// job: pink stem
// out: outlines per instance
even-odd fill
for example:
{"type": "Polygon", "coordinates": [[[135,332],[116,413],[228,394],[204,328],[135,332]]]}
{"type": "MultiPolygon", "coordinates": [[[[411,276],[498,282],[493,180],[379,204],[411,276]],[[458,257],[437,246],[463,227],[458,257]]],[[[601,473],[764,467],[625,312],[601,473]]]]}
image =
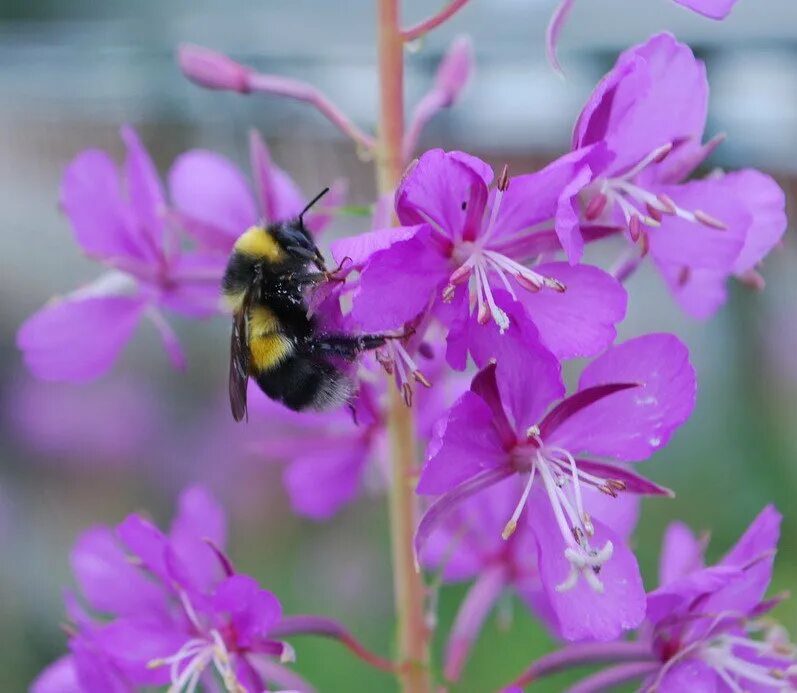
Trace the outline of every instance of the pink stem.
{"type": "Polygon", "coordinates": [[[447,6],[442,9],[439,13],[412,27],[401,31],[400,34],[403,41],[407,42],[415,40],[437,27],[446,21],[467,4],[468,0],[451,0],[447,6]]]}
{"type": "Polygon", "coordinates": [[[610,642],[608,643],[587,643],[570,645],[542,657],[534,662],[525,672],[506,687],[514,686],[521,687],[549,675],[571,668],[584,665],[605,662],[612,663],[630,661],[641,661],[647,664],[651,663],[653,659],[650,645],[642,642],[610,642]]]}
{"type": "Polygon", "coordinates": [[[246,86],[248,90],[278,95],[307,103],[313,106],[342,132],[353,140],[364,149],[370,151],[375,147],[375,139],[367,134],[351,121],[342,110],[331,101],[317,88],[307,83],[275,75],[252,72],[246,74],[246,86]]]}
{"type": "Polygon", "coordinates": [[[641,678],[661,667],[659,662],[650,662],[636,662],[620,665],[603,670],[585,678],[574,686],[568,689],[567,693],[594,693],[612,689],[616,685],[641,678]]]}

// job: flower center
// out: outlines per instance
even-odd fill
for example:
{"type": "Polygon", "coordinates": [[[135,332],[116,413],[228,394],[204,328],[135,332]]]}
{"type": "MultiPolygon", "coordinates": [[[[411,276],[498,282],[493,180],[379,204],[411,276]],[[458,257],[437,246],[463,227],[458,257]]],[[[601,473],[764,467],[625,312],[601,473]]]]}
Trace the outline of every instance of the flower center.
{"type": "Polygon", "coordinates": [[[465,240],[456,244],[450,256],[456,267],[442,293],[443,301],[451,301],[458,285],[468,283],[470,310],[477,309],[477,319],[480,324],[485,324],[493,319],[502,334],[508,329],[510,322],[506,312],[496,305],[490,281],[490,275],[497,276],[502,286],[516,302],[517,295],[509,279],[513,278],[520,287],[536,293],[545,286],[564,293],[566,287],[558,280],[542,275],[501,253],[488,248],[489,241],[494,234],[499,211],[504,193],[510,184],[507,170],[505,166],[498,183],[492,207],[479,237],[474,241],[465,240]]]}
{"type": "Polygon", "coordinates": [[[735,634],[723,633],[707,643],[700,649],[699,657],[709,664],[734,693],[741,693],[749,688],[743,681],[764,686],[770,686],[775,690],[791,690],[787,680],[797,674],[797,665],[794,664],[795,650],[787,641],[779,638],[766,637],[762,640],[735,634]]]}
{"type": "Polygon", "coordinates": [[[570,572],[563,582],[556,586],[556,590],[562,592],[572,589],[578,582],[579,577],[583,577],[593,590],[601,594],[605,590],[598,576],[602,567],[612,557],[613,547],[612,541],[607,541],[602,548],[596,549],[589,543],[595,531],[590,515],[584,508],[581,484],[587,484],[613,496],[625,487],[622,481],[601,478],[578,469],[576,461],[567,450],[553,446],[545,446],[536,427],[532,427],[528,433],[530,444],[519,449],[516,464],[520,473],[528,473],[528,478],[518,503],[501,536],[507,540],[514,532],[538,473],[552,508],[564,545],[564,555],[570,565],[570,572]]]}
{"type": "Polygon", "coordinates": [[[679,207],[672,198],[664,193],[654,193],[638,183],[635,178],[650,165],[662,162],[673,149],[673,143],[666,143],[652,151],[627,172],[619,176],[598,178],[588,187],[588,192],[591,196],[584,213],[587,220],[593,221],[614,205],[621,211],[631,238],[635,243],[641,239],[644,247],[647,243],[645,227],[652,228],[659,227],[664,215],[676,216],[687,221],[716,229],[723,230],[727,228],[724,223],[700,209],[690,210],[679,207]]]}

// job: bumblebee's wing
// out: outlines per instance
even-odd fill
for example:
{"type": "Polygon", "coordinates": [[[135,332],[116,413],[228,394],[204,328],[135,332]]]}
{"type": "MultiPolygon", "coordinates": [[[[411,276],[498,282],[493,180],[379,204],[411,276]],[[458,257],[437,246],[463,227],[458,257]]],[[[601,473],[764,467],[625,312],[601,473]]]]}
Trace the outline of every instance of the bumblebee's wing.
{"type": "Polygon", "coordinates": [[[247,417],[247,387],[249,372],[249,362],[250,356],[248,336],[249,291],[242,302],[241,309],[234,314],[232,328],[230,350],[229,385],[229,392],[231,408],[234,420],[238,422],[247,417]]]}

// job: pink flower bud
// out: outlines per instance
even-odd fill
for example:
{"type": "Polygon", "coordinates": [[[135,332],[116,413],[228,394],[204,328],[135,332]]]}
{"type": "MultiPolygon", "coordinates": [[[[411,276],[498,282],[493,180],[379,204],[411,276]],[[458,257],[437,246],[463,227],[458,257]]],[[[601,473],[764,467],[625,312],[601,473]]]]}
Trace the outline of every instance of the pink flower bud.
{"type": "Polygon", "coordinates": [[[473,69],[473,50],[470,38],[466,36],[460,36],[452,44],[446,53],[438,68],[435,80],[435,89],[445,96],[444,106],[448,107],[458,98],[461,92],[467,84],[473,69]]]}
{"type": "Polygon", "coordinates": [[[250,70],[225,55],[206,48],[189,44],[184,44],[178,47],[178,63],[183,73],[191,80],[201,86],[212,89],[227,90],[243,93],[250,92],[248,77],[250,70]]]}

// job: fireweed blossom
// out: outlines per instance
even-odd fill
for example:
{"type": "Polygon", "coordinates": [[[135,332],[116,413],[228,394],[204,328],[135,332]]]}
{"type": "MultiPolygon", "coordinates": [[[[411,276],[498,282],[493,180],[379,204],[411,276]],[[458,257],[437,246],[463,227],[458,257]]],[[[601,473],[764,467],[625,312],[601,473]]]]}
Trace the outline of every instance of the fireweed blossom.
{"type": "Polygon", "coordinates": [[[176,336],[162,314],[164,309],[189,317],[205,317],[215,313],[218,305],[218,281],[224,266],[223,257],[200,251],[182,252],[176,232],[166,221],[166,199],[153,163],[133,129],[125,127],[120,131],[128,152],[121,177],[112,159],[100,150],[88,150],[81,153],[67,167],[61,186],[61,205],[70,222],[76,240],[84,252],[104,265],[109,270],[92,283],[50,303],[22,324],[17,336],[17,343],[29,368],[36,376],[44,379],[81,382],[95,378],[110,369],[142,317],[149,319],[158,330],[171,361],[177,367],[184,366],[184,357],[176,336]]]}
{"type": "MultiPolygon", "coordinates": [[[[191,150],[177,157],[169,172],[168,177],[175,221],[204,247],[228,254],[239,236],[253,224],[270,223],[294,217],[306,207],[308,199],[286,172],[274,164],[265,143],[259,133],[253,130],[250,134],[250,161],[254,184],[254,191],[238,168],[224,156],[208,150],[191,150]]],[[[317,208],[310,210],[304,217],[307,228],[318,233],[332,220],[328,210],[341,204],[345,188],[343,181],[338,181],[317,208]]]]}
{"type": "MultiPolygon", "coordinates": [[[[549,22],[546,33],[546,50],[549,61],[556,71],[561,73],[562,69],[556,54],[556,49],[560,34],[575,3],[575,0],[560,0],[549,22]]],[[[728,16],[737,0],[673,0],[681,5],[711,19],[720,20],[728,16]]]]}
{"type": "Polygon", "coordinates": [[[602,142],[613,155],[583,191],[584,205],[583,218],[588,222],[601,221],[621,227],[633,247],[614,272],[622,279],[632,272],[646,254],[650,255],[679,304],[694,317],[707,317],[724,301],[726,278],[734,274],[760,285],[761,281],[754,268],[778,242],[786,229],[785,195],[771,177],[751,169],[686,181],[723,138],[701,143],[707,116],[708,92],[705,65],[696,59],[689,48],[664,32],[623,53],[592,94],[575,125],[572,146],[577,151],[602,142]]]}
{"type": "Polygon", "coordinates": [[[566,398],[559,362],[546,350],[507,340],[496,361],[475,376],[470,391],[464,394],[438,424],[417,488],[422,495],[440,495],[421,521],[416,537],[416,549],[420,554],[433,528],[460,502],[509,477],[520,480],[514,510],[506,519],[502,536],[510,538],[525,514],[537,544],[540,581],[562,637],[569,640],[617,638],[623,630],[637,627],[645,615],[645,596],[636,560],[615,531],[585,510],[585,498],[598,493],[614,496],[621,492],[666,495],[667,491],[624,467],[622,463],[644,460],[667,443],[674,430],[687,419],[694,405],[696,382],[685,346],[674,336],[654,333],[611,348],[584,369],[576,393],[566,398]]]}
{"type": "Polygon", "coordinates": [[[648,596],[647,630],[653,651],[661,666],[643,683],[643,690],[674,693],[686,690],[745,691],[784,691],[797,689],[797,652],[783,629],[765,616],[782,598],[765,599],[765,594],[771,579],[780,526],[781,516],[773,506],[768,506],[758,516],[730,552],[714,566],[704,567],[703,556],[704,544],[680,523],[673,523],[666,532],[660,566],[660,587],[648,596]]]}
{"type": "Polygon", "coordinates": [[[510,327],[509,313],[538,331],[543,344],[561,358],[596,354],[613,342],[616,324],[625,315],[626,295],[619,283],[597,267],[556,262],[532,265],[535,257],[581,240],[574,200],[578,191],[591,181],[591,168],[606,156],[601,145],[567,155],[538,172],[509,179],[504,170],[494,189],[488,189],[494,173],[486,163],[465,153],[429,150],[410,166],[396,193],[395,204],[400,226],[334,242],[331,249],[338,263],[348,256],[362,272],[353,297],[352,318],[364,331],[394,330],[429,310],[448,328],[449,364],[464,369],[469,343],[461,344],[474,324],[496,323],[501,334],[510,327]]]}
{"type": "MultiPolygon", "coordinates": [[[[505,479],[476,496],[465,500],[452,511],[429,537],[420,559],[422,566],[437,573],[444,583],[474,579],[460,606],[447,640],[444,670],[448,680],[458,680],[466,660],[490,613],[503,598],[511,593],[517,593],[526,605],[554,631],[558,633],[556,617],[543,592],[537,560],[537,545],[529,524],[522,521],[507,539],[502,538],[502,531],[517,502],[517,489],[513,479],[505,479]]],[[[625,494],[614,497],[599,493],[584,497],[586,511],[611,529],[625,540],[636,525],[639,504],[636,496],[625,494]]]]}
{"type": "MultiPolygon", "coordinates": [[[[284,463],[283,483],[293,509],[297,514],[317,520],[327,520],[345,506],[355,501],[363,492],[382,493],[390,482],[390,470],[386,464],[388,447],[385,401],[387,390],[385,378],[374,369],[362,364],[358,372],[359,391],[350,408],[342,408],[329,412],[293,412],[270,401],[254,386],[249,391],[253,421],[258,428],[257,440],[251,447],[264,457],[284,463]]],[[[458,375],[445,373],[442,349],[432,350],[428,344],[417,357],[417,365],[434,382],[434,387],[419,389],[412,403],[419,438],[424,442],[430,439],[434,424],[466,386],[458,375]]]]}
{"type": "MultiPolygon", "coordinates": [[[[263,691],[266,674],[279,676],[283,673],[275,658],[285,661],[294,657],[290,646],[269,635],[282,619],[280,603],[270,592],[260,589],[251,577],[236,574],[223,552],[226,531],[223,511],[206,491],[196,486],[181,494],[178,512],[168,536],[140,515],[131,515],[115,529],[102,526],[87,530],[79,537],[71,557],[73,571],[87,606],[111,619],[97,618],[85,613],[75,597],[68,597],[70,654],[48,667],[31,687],[35,693],[61,692],[65,690],[98,691],[126,691],[140,687],[170,684],[175,691],[191,691],[216,674],[227,691],[263,691]]],[[[283,678],[295,682],[296,676],[285,671],[283,678]]]]}

